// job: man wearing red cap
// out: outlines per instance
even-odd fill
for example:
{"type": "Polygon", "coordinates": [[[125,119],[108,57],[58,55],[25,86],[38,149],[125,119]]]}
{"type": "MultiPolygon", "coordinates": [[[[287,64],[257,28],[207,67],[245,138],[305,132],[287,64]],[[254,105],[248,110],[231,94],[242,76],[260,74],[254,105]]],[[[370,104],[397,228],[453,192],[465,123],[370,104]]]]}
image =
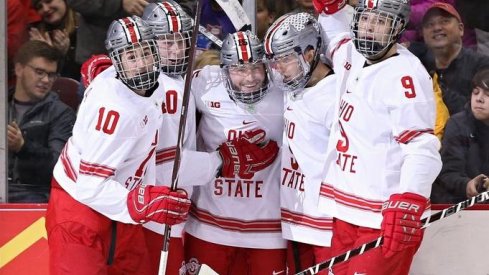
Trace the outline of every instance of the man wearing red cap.
{"type": "Polygon", "coordinates": [[[462,42],[462,38],[464,34],[464,27],[460,15],[451,4],[438,2],[430,6],[423,18],[422,23],[422,31],[425,43],[427,48],[419,52],[414,52],[418,57],[431,75],[437,74],[442,90],[444,104],[445,102],[451,115],[463,110],[463,106],[468,102],[471,91],[471,79],[478,70],[489,65],[489,57],[463,47],[462,42]]]}

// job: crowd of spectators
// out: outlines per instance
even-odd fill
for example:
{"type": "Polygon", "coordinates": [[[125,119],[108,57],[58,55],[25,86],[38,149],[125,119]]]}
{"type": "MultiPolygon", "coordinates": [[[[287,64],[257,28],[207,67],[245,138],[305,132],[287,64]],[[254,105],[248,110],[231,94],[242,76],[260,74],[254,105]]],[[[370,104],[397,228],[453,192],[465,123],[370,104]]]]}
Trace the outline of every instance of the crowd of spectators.
{"type": "MultiPolygon", "coordinates": [[[[70,136],[75,114],[61,102],[55,93],[49,91],[58,76],[81,80],[80,69],[83,63],[94,55],[105,54],[104,40],[108,26],[112,20],[130,15],[141,15],[144,8],[152,0],[93,1],[85,0],[8,0],[8,68],[9,90],[8,152],[9,156],[9,190],[22,195],[12,195],[9,202],[46,202],[52,166],[58,157],[64,142],[70,136]],[[34,196],[23,196],[31,190],[34,196]],[[53,54],[51,50],[59,52],[59,58],[53,54]],[[21,97],[22,93],[33,96],[21,97]]],[[[442,142],[443,171],[433,185],[432,200],[436,203],[454,203],[475,194],[489,174],[489,74],[489,49],[489,21],[485,19],[489,6],[484,0],[463,1],[459,0],[411,0],[412,10],[409,26],[401,38],[402,43],[420,59],[433,79],[434,90],[439,99],[438,114],[440,118],[437,133],[442,142]]],[[[262,39],[266,30],[279,16],[292,11],[315,12],[311,0],[257,0],[256,5],[256,34],[262,39]]],[[[203,0],[201,25],[220,39],[237,30],[215,0],[203,0]]],[[[203,52],[197,59],[198,67],[218,62],[219,49],[203,36],[199,36],[199,46],[203,52]]],[[[176,1],[191,15],[195,10],[195,0],[176,1]]],[[[348,0],[349,5],[356,5],[356,0],[348,0]]],[[[79,97],[85,88],[80,84],[79,97]]]]}

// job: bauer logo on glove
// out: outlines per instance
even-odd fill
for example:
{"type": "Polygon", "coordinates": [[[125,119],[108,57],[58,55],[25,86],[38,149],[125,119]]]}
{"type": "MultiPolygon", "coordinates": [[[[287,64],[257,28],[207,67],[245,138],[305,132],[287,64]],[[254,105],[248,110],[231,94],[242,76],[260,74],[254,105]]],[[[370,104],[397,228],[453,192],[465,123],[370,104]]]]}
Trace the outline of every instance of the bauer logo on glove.
{"type": "Polygon", "coordinates": [[[231,178],[238,177],[244,179],[251,179],[255,173],[268,167],[276,159],[279,149],[277,143],[271,140],[265,141],[266,132],[260,129],[258,130],[248,131],[241,137],[239,139],[225,142],[218,148],[222,161],[222,165],[219,176],[231,178]]]}

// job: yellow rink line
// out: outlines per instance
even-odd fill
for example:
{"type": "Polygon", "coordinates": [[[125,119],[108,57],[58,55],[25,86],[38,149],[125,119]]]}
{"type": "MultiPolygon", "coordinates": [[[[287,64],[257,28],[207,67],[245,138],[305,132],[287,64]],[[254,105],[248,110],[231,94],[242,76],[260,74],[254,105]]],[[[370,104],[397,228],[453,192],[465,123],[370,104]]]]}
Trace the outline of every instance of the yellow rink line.
{"type": "Polygon", "coordinates": [[[47,239],[47,236],[45,226],[45,218],[41,217],[36,221],[13,238],[0,248],[0,269],[16,257],[35,243],[39,240],[43,238],[47,239]]]}

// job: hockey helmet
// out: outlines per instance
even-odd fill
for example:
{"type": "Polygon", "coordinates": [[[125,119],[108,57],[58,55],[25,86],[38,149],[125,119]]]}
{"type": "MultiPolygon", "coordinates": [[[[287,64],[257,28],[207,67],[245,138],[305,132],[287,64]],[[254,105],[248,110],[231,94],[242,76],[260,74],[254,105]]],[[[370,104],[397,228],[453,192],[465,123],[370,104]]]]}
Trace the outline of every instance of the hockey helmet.
{"type": "Polygon", "coordinates": [[[248,104],[253,104],[263,99],[268,92],[269,78],[264,61],[264,54],[263,45],[257,37],[249,31],[238,31],[238,32],[230,34],[224,39],[220,57],[224,80],[228,93],[233,100],[248,104]],[[240,83],[237,83],[236,79],[241,79],[240,83]]]}
{"type": "Polygon", "coordinates": [[[369,60],[377,60],[382,58],[398,40],[409,22],[410,10],[410,0],[361,0],[355,9],[351,26],[351,34],[353,43],[358,51],[369,60]]]}
{"type": "Polygon", "coordinates": [[[137,90],[146,90],[150,89],[156,85],[159,73],[159,65],[160,59],[155,40],[155,36],[151,28],[140,18],[136,16],[127,17],[113,21],[108,28],[107,37],[105,41],[105,46],[114,65],[118,75],[122,82],[132,89],[137,90]]]}
{"type": "Polygon", "coordinates": [[[320,56],[323,50],[324,39],[323,38],[322,30],[317,21],[311,14],[303,12],[297,13],[286,14],[275,21],[266,33],[264,43],[265,55],[269,61],[269,70],[273,76],[274,82],[279,86],[288,91],[293,91],[305,87],[311,76],[313,71],[320,60],[320,56]],[[306,61],[304,55],[309,50],[314,50],[314,56],[311,62],[306,61]]]}
{"type": "Polygon", "coordinates": [[[181,75],[185,73],[188,67],[193,26],[193,20],[182,8],[179,4],[171,0],[166,0],[161,2],[153,3],[148,4],[144,10],[142,18],[153,30],[157,38],[157,42],[159,47],[161,59],[161,68],[163,73],[170,75],[181,75]]]}

